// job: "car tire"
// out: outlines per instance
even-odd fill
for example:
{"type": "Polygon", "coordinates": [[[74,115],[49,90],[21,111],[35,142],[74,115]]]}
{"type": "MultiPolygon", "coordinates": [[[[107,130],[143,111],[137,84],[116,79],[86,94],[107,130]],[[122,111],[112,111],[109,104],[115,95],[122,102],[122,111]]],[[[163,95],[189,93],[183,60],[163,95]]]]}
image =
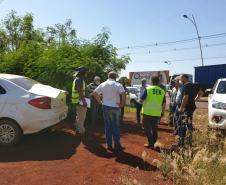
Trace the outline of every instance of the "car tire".
{"type": "Polygon", "coordinates": [[[130,102],[130,105],[131,107],[135,107],[136,101],[132,99],[130,102]]]}
{"type": "Polygon", "coordinates": [[[1,119],[0,122],[0,145],[5,146],[10,146],[14,145],[18,143],[22,136],[22,132],[20,127],[18,126],[16,122],[10,119],[1,119]]]}

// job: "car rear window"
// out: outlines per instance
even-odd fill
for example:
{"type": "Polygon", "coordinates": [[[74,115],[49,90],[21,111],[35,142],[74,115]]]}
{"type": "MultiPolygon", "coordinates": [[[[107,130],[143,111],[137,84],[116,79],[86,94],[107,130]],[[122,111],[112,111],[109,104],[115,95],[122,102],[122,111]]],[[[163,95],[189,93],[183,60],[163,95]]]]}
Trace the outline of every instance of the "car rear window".
{"type": "Polygon", "coordinates": [[[226,81],[222,81],[218,84],[217,89],[217,93],[222,94],[226,94],[226,81]]]}
{"type": "Polygon", "coordinates": [[[128,89],[130,93],[135,94],[139,92],[138,89],[134,88],[130,88],[128,89]]]}
{"type": "Polygon", "coordinates": [[[30,90],[35,84],[39,84],[40,83],[36,81],[29,78],[13,78],[15,79],[10,79],[10,81],[23,88],[26,90],[30,90]]]}

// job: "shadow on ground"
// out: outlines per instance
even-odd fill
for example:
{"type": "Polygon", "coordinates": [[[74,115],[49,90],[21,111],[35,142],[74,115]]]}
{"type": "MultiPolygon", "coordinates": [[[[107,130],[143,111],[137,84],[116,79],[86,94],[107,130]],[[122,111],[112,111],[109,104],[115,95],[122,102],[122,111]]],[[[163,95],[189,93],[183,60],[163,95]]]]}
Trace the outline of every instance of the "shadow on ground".
{"type": "Polygon", "coordinates": [[[28,135],[24,136],[22,140],[18,145],[11,147],[1,147],[0,150],[0,162],[7,162],[28,161],[39,161],[58,160],[67,159],[74,155],[76,151],[76,149],[79,145],[81,141],[81,139],[69,133],[61,131],[53,131],[55,132],[50,132],[28,135]]]}

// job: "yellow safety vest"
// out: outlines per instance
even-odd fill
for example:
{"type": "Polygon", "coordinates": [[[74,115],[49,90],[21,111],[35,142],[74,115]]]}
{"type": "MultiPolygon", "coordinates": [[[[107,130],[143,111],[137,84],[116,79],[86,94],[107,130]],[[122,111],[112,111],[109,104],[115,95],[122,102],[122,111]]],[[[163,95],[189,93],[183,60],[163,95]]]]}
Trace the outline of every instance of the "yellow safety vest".
{"type": "MultiPolygon", "coordinates": [[[[71,100],[73,104],[78,104],[80,100],[79,98],[79,94],[77,90],[75,88],[75,80],[77,79],[75,79],[72,84],[72,95],[71,100]]],[[[83,81],[83,85],[82,90],[84,94],[86,89],[86,84],[84,80],[83,81]]]]}
{"type": "Polygon", "coordinates": [[[163,89],[158,86],[151,86],[147,88],[147,96],[143,104],[142,110],[142,114],[152,116],[161,116],[162,110],[162,105],[165,94],[165,91],[163,89]]]}

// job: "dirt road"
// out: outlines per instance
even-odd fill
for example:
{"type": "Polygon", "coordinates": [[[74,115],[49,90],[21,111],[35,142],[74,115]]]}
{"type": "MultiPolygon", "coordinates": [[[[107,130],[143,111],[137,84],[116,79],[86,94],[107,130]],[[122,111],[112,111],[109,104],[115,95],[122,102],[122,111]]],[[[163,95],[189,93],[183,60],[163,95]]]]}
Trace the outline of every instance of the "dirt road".
{"type": "MultiPolygon", "coordinates": [[[[155,151],[149,149],[145,149],[143,145],[147,141],[140,126],[135,124],[134,114],[128,112],[125,116],[125,120],[122,126],[122,143],[126,148],[124,152],[116,154],[107,152],[105,148],[104,130],[103,126],[98,126],[94,129],[89,129],[87,137],[81,141],[71,128],[72,122],[66,120],[62,128],[55,132],[25,136],[20,144],[12,148],[0,148],[0,184],[3,185],[80,185],[116,185],[126,181],[134,180],[135,179],[144,184],[172,184],[171,180],[164,181],[160,173],[151,163],[155,158],[159,158],[160,154],[155,151]],[[148,162],[144,165],[141,155],[144,150],[148,153],[149,157],[148,162]]],[[[168,147],[175,139],[170,136],[171,130],[163,121],[159,128],[159,140],[168,147]]]]}

